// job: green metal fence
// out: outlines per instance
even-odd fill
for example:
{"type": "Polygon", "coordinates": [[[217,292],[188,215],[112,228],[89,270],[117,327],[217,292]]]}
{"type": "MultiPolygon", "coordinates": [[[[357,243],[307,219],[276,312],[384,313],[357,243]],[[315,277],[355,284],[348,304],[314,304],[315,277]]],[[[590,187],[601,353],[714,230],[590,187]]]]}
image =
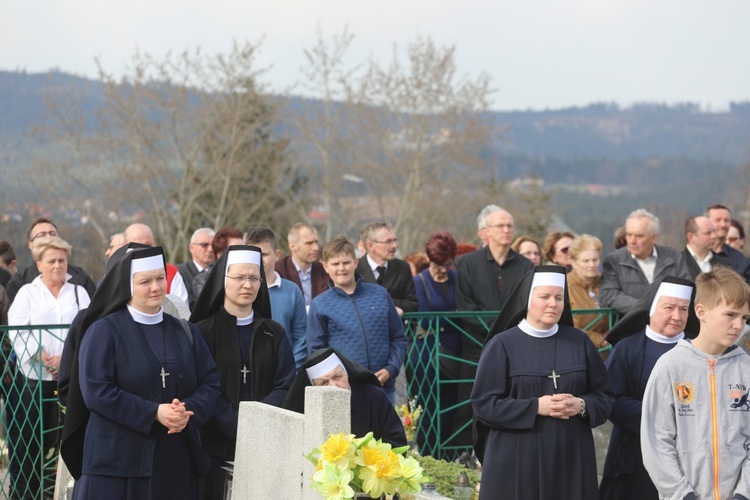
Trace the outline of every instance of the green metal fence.
{"type": "Polygon", "coordinates": [[[54,492],[59,444],[59,436],[62,430],[62,411],[58,403],[56,391],[56,381],[43,381],[43,374],[47,373],[40,355],[41,338],[52,337],[62,341],[69,325],[36,325],[31,327],[0,326],[0,334],[2,349],[0,356],[0,372],[3,376],[0,391],[4,437],[0,449],[3,467],[0,471],[0,498],[32,500],[51,498],[54,492]]]}
{"type": "MultiPolygon", "coordinates": [[[[462,367],[477,367],[477,362],[452,354],[441,345],[440,336],[446,329],[460,332],[462,342],[481,348],[481,343],[470,334],[465,325],[471,323],[475,327],[480,326],[487,334],[498,312],[445,312],[405,313],[406,334],[409,341],[405,365],[409,398],[416,397],[423,410],[417,435],[417,444],[421,454],[452,460],[462,452],[472,450],[470,445],[457,439],[471,427],[471,419],[456,420],[460,408],[471,404],[467,399],[459,400],[457,395],[459,384],[473,384],[473,378],[460,378],[462,367]]],[[[581,314],[597,314],[584,330],[606,317],[610,328],[620,319],[617,311],[610,309],[588,309],[573,311],[574,316],[581,314]]],[[[606,347],[599,350],[604,352],[612,347],[606,347]]]]}
{"type": "MultiPolygon", "coordinates": [[[[60,338],[69,325],[42,325],[31,327],[0,326],[2,349],[0,356],[2,415],[4,438],[0,447],[0,498],[25,499],[42,499],[53,494],[63,414],[58,404],[54,383],[39,383],[45,370],[40,362],[31,362],[26,370],[21,365],[22,359],[36,356],[38,343],[43,333],[60,338]]],[[[489,331],[498,312],[404,313],[409,346],[405,363],[408,389],[411,398],[416,396],[423,409],[417,439],[421,454],[450,459],[471,448],[467,445],[457,444],[456,437],[472,425],[469,419],[459,422],[454,419],[458,409],[469,404],[468,400],[458,401],[456,395],[459,384],[473,384],[473,378],[461,378],[457,376],[462,366],[476,366],[478,362],[465,359],[440,348],[440,334],[447,328],[459,332],[463,340],[481,349],[481,344],[465,329],[465,324],[479,325],[485,332],[489,331]]],[[[617,312],[611,309],[574,310],[573,314],[597,314],[586,329],[606,317],[611,328],[619,318],[617,312]]]]}

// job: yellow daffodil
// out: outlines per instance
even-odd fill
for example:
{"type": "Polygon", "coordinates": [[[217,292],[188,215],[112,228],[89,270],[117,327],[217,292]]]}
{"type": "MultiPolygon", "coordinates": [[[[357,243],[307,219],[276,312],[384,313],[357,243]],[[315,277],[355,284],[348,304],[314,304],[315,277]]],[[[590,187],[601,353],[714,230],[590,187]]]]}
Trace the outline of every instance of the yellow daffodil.
{"type": "Polygon", "coordinates": [[[320,460],[330,464],[334,465],[338,468],[343,469],[349,468],[349,465],[355,457],[356,449],[354,445],[354,436],[341,433],[329,436],[331,437],[320,447],[320,460]]]}
{"type": "Polygon", "coordinates": [[[359,479],[363,481],[362,485],[364,491],[374,497],[378,497],[384,494],[391,495],[395,493],[400,479],[399,475],[400,469],[398,456],[389,449],[384,453],[376,447],[364,447],[358,451],[358,463],[360,458],[364,465],[360,470],[358,474],[359,479]]]}
{"type": "Polygon", "coordinates": [[[338,471],[335,467],[328,465],[324,465],[322,469],[313,475],[313,483],[312,487],[320,493],[325,500],[340,500],[354,497],[354,491],[349,484],[353,478],[353,474],[351,470],[338,471]]]}
{"type": "Polygon", "coordinates": [[[399,492],[404,493],[419,493],[421,490],[421,484],[429,481],[429,478],[423,475],[423,470],[418,461],[411,457],[407,457],[399,456],[400,475],[403,479],[399,488],[399,492]]]}
{"type": "Polygon", "coordinates": [[[325,500],[351,499],[355,492],[364,492],[372,497],[391,496],[397,493],[411,494],[420,492],[422,483],[430,481],[415,458],[406,458],[401,455],[409,446],[393,449],[390,444],[374,438],[372,432],[359,439],[352,435],[334,434],[318,449],[314,449],[307,457],[316,467],[312,477],[312,487],[323,495],[325,500]]]}

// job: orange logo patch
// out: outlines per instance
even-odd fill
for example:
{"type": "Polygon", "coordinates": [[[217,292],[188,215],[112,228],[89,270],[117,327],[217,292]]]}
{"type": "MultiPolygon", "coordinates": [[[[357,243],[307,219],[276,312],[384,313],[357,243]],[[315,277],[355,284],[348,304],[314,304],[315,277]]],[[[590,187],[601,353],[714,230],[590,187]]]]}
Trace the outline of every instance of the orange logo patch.
{"type": "Polygon", "coordinates": [[[686,382],[680,382],[675,385],[675,394],[677,399],[680,404],[689,404],[694,398],[694,387],[692,383],[686,382]]]}

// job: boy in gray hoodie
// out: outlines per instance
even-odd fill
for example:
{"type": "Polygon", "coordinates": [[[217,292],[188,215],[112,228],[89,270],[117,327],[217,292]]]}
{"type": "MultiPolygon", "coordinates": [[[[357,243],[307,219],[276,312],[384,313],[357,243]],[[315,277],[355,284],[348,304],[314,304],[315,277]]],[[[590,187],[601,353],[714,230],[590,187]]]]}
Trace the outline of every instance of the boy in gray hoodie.
{"type": "Polygon", "coordinates": [[[677,346],[658,360],[646,386],[642,408],[641,441],[644,464],[662,499],[750,499],[750,462],[748,458],[750,447],[750,356],[734,345],[750,315],[750,288],[740,276],[730,269],[719,267],[696,277],[695,313],[700,321],[700,333],[693,341],[680,340],[677,346]]]}

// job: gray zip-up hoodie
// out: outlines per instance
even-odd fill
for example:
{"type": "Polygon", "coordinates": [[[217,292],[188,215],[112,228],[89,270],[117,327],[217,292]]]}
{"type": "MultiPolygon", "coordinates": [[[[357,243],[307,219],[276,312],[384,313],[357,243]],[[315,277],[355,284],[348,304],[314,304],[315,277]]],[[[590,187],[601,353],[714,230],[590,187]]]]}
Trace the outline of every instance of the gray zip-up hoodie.
{"type": "Polygon", "coordinates": [[[717,357],[706,354],[685,340],[680,340],[676,347],[661,357],[657,362],[647,384],[642,405],[641,442],[644,464],[662,499],[750,499],[750,462],[748,458],[750,447],[750,356],[740,349],[735,348],[717,357]]]}

